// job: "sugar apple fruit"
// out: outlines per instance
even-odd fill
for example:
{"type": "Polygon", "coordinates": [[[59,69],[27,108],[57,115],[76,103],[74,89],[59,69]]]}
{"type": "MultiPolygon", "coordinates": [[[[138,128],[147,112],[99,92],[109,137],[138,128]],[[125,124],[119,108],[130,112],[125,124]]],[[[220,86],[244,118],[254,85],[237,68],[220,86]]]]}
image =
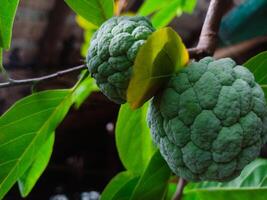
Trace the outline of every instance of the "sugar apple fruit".
{"type": "Polygon", "coordinates": [[[139,16],[130,17],[124,16],[119,17],[114,17],[108,20],[104,23],[101,26],[92,37],[86,60],[90,73],[96,80],[96,82],[102,92],[111,100],[119,104],[126,103],[126,93],[131,76],[133,64],[139,48],[144,44],[148,37],[154,30],[150,22],[147,18],[139,16]]]}
{"type": "Polygon", "coordinates": [[[154,97],[151,103],[148,114],[148,124],[151,129],[153,141],[159,148],[162,155],[167,162],[172,171],[179,176],[187,180],[196,181],[208,180],[213,181],[228,181],[238,176],[244,167],[259,155],[262,145],[266,142],[267,136],[267,111],[264,93],[260,86],[255,82],[253,74],[245,67],[238,65],[229,58],[214,60],[210,57],[206,57],[198,62],[192,62],[183,70],[178,74],[172,77],[163,91],[154,97]]]}

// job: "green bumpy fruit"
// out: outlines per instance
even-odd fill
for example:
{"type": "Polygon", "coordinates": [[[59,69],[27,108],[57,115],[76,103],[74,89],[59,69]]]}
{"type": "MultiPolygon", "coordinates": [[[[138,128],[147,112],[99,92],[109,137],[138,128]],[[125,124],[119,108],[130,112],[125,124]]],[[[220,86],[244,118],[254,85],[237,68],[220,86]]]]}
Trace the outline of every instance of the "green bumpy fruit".
{"type": "Polygon", "coordinates": [[[266,143],[267,135],[267,111],[264,93],[260,86],[255,82],[253,74],[246,68],[237,64],[229,58],[214,60],[210,57],[206,57],[198,62],[192,62],[183,70],[178,74],[170,79],[169,83],[161,93],[154,97],[151,103],[148,115],[148,124],[151,129],[153,141],[159,148],[161,153],[173,172],[184,179],[192,181],[201,181],[205,180],[216,181],[228,181],[238,176],[244,167],[259,155],[262,145],[266,143]]]}
{"type": "Polygon", "coordinates": [[[86,60],[90,73],[96,80],[96,82],[102,92],[111,100],[119,104],[126,103],[126,93],[132,73],[132,67],[136,56],[140,46],[144,44],[148,37],[154,30],[154,29],[148,19],[144,17],[138,16],[130,17],[122,16],[120,17],[114,17],[103,23],[93,36],[91,42],[86,60]]]}

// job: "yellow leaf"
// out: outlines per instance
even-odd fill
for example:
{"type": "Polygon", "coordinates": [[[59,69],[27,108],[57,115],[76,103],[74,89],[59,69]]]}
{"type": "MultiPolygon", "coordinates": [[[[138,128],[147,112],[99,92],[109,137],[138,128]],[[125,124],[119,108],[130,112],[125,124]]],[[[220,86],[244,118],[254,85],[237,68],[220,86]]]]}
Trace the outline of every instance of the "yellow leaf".
{"type": "Polygon", "coordinates": [[[130,104],[133,109],[139,108],[141,106],[148,100],[155,95],[156,92],[168,81],[171,76],[182,69],[186,65],[189,60],[188,52],[179,36],[173,29],[167,27],[158,30],[153,33],[148,39],[146,43],[142,46],[138,52],[134,63],[133,70],[133,74],[128,87],[127,92],[127,100],[130,104]]]}
{"type": "Polygon", "coordinates": [[[76,15],[76,21],[79,26],[85,30],[90,30],[94,29],[93,30],[98,28],[99,27],[95,25],[88,21],[82,17],[78,15],[76,15]]]}

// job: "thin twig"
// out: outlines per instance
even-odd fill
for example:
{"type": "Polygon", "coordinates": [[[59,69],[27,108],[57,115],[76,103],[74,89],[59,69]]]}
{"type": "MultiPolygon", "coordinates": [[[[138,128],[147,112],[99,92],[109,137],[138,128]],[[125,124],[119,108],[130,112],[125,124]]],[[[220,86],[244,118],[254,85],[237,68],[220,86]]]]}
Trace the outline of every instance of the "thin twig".
{"type": "Polygon", "coordinates": [[[34,84],[38,82],[44,81],[59,77],[73,72],[81,70],[86,68],[86,65],[79,65],[65,70],[59,71],[55,73],[39,77],[35,78],[23,79],[19,80],[13,79],[10,78],[7,82],[0,83],[0,88],[5,88],[14,86],[25,85],[30,85],[34,84]]]}
{"type": "Polygon", "coordinates": [[[182,199],[183,191],[183,190],[187,183],[185,179],[181,178],[179,178],[178,185],[177,184],[177,189],[173,197],[173,200],[180,200],[182,199]]]}
{"type": "Polygon", "coordinates": [[[202,29],[199,40],[198,45],[194,48],[188,49],[191,58],[196,58],[196,59],[209,55],[213,55],[217,45],[217,38],[221,20],[223,16],[226,11],[230,6],[232,1],[230,0],[211,0],[202,29]]]}
{"type": "MultiPolygon", "coordinates": [[[[244,41],[240,43],[235,44],[230,46],[224,47],[220,49],[216,49],[214,56],[216,58],[230,57],[234,59],[234,60],[238,58],[236,57],[245,57],[242,55],[245,55],[249,54],[249,56],[253,56],[251,54],[255,53],[255,49],[257,52],[257,50],[259,51],[263,48],[260,48],[266,46],[267,42],[267,36],[258,36],[260,37],[256,37],[249,40],[244,41]]],[[[248,59],[247,55],[246,58],[247,59],[248,59]]]]}

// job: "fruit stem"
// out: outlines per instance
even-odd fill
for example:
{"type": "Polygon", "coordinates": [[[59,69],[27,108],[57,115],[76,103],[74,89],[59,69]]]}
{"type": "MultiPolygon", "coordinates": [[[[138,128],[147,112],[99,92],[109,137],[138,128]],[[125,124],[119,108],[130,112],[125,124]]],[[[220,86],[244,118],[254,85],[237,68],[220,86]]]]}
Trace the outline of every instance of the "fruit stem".
{"type": "Polygon", "coordinates": [[[191,58],[199,59],[206,56],[210,55],[211,56],[213,55],[217,45],[217,41],[218,33],[222,17],[226,12],[232,5],[232,0],[211,0],[209,6],[201,32],[199,39],[198,45],[196,47],[188,49],[191,58]]]}
{"type": "Polygon", "coordinates": [[[181,178],[179,178],[176,191],[173,197],[173,200],[181,200],[182,198],[184,187],[186,186],[187,182],[185,179],[181,178]]]}

